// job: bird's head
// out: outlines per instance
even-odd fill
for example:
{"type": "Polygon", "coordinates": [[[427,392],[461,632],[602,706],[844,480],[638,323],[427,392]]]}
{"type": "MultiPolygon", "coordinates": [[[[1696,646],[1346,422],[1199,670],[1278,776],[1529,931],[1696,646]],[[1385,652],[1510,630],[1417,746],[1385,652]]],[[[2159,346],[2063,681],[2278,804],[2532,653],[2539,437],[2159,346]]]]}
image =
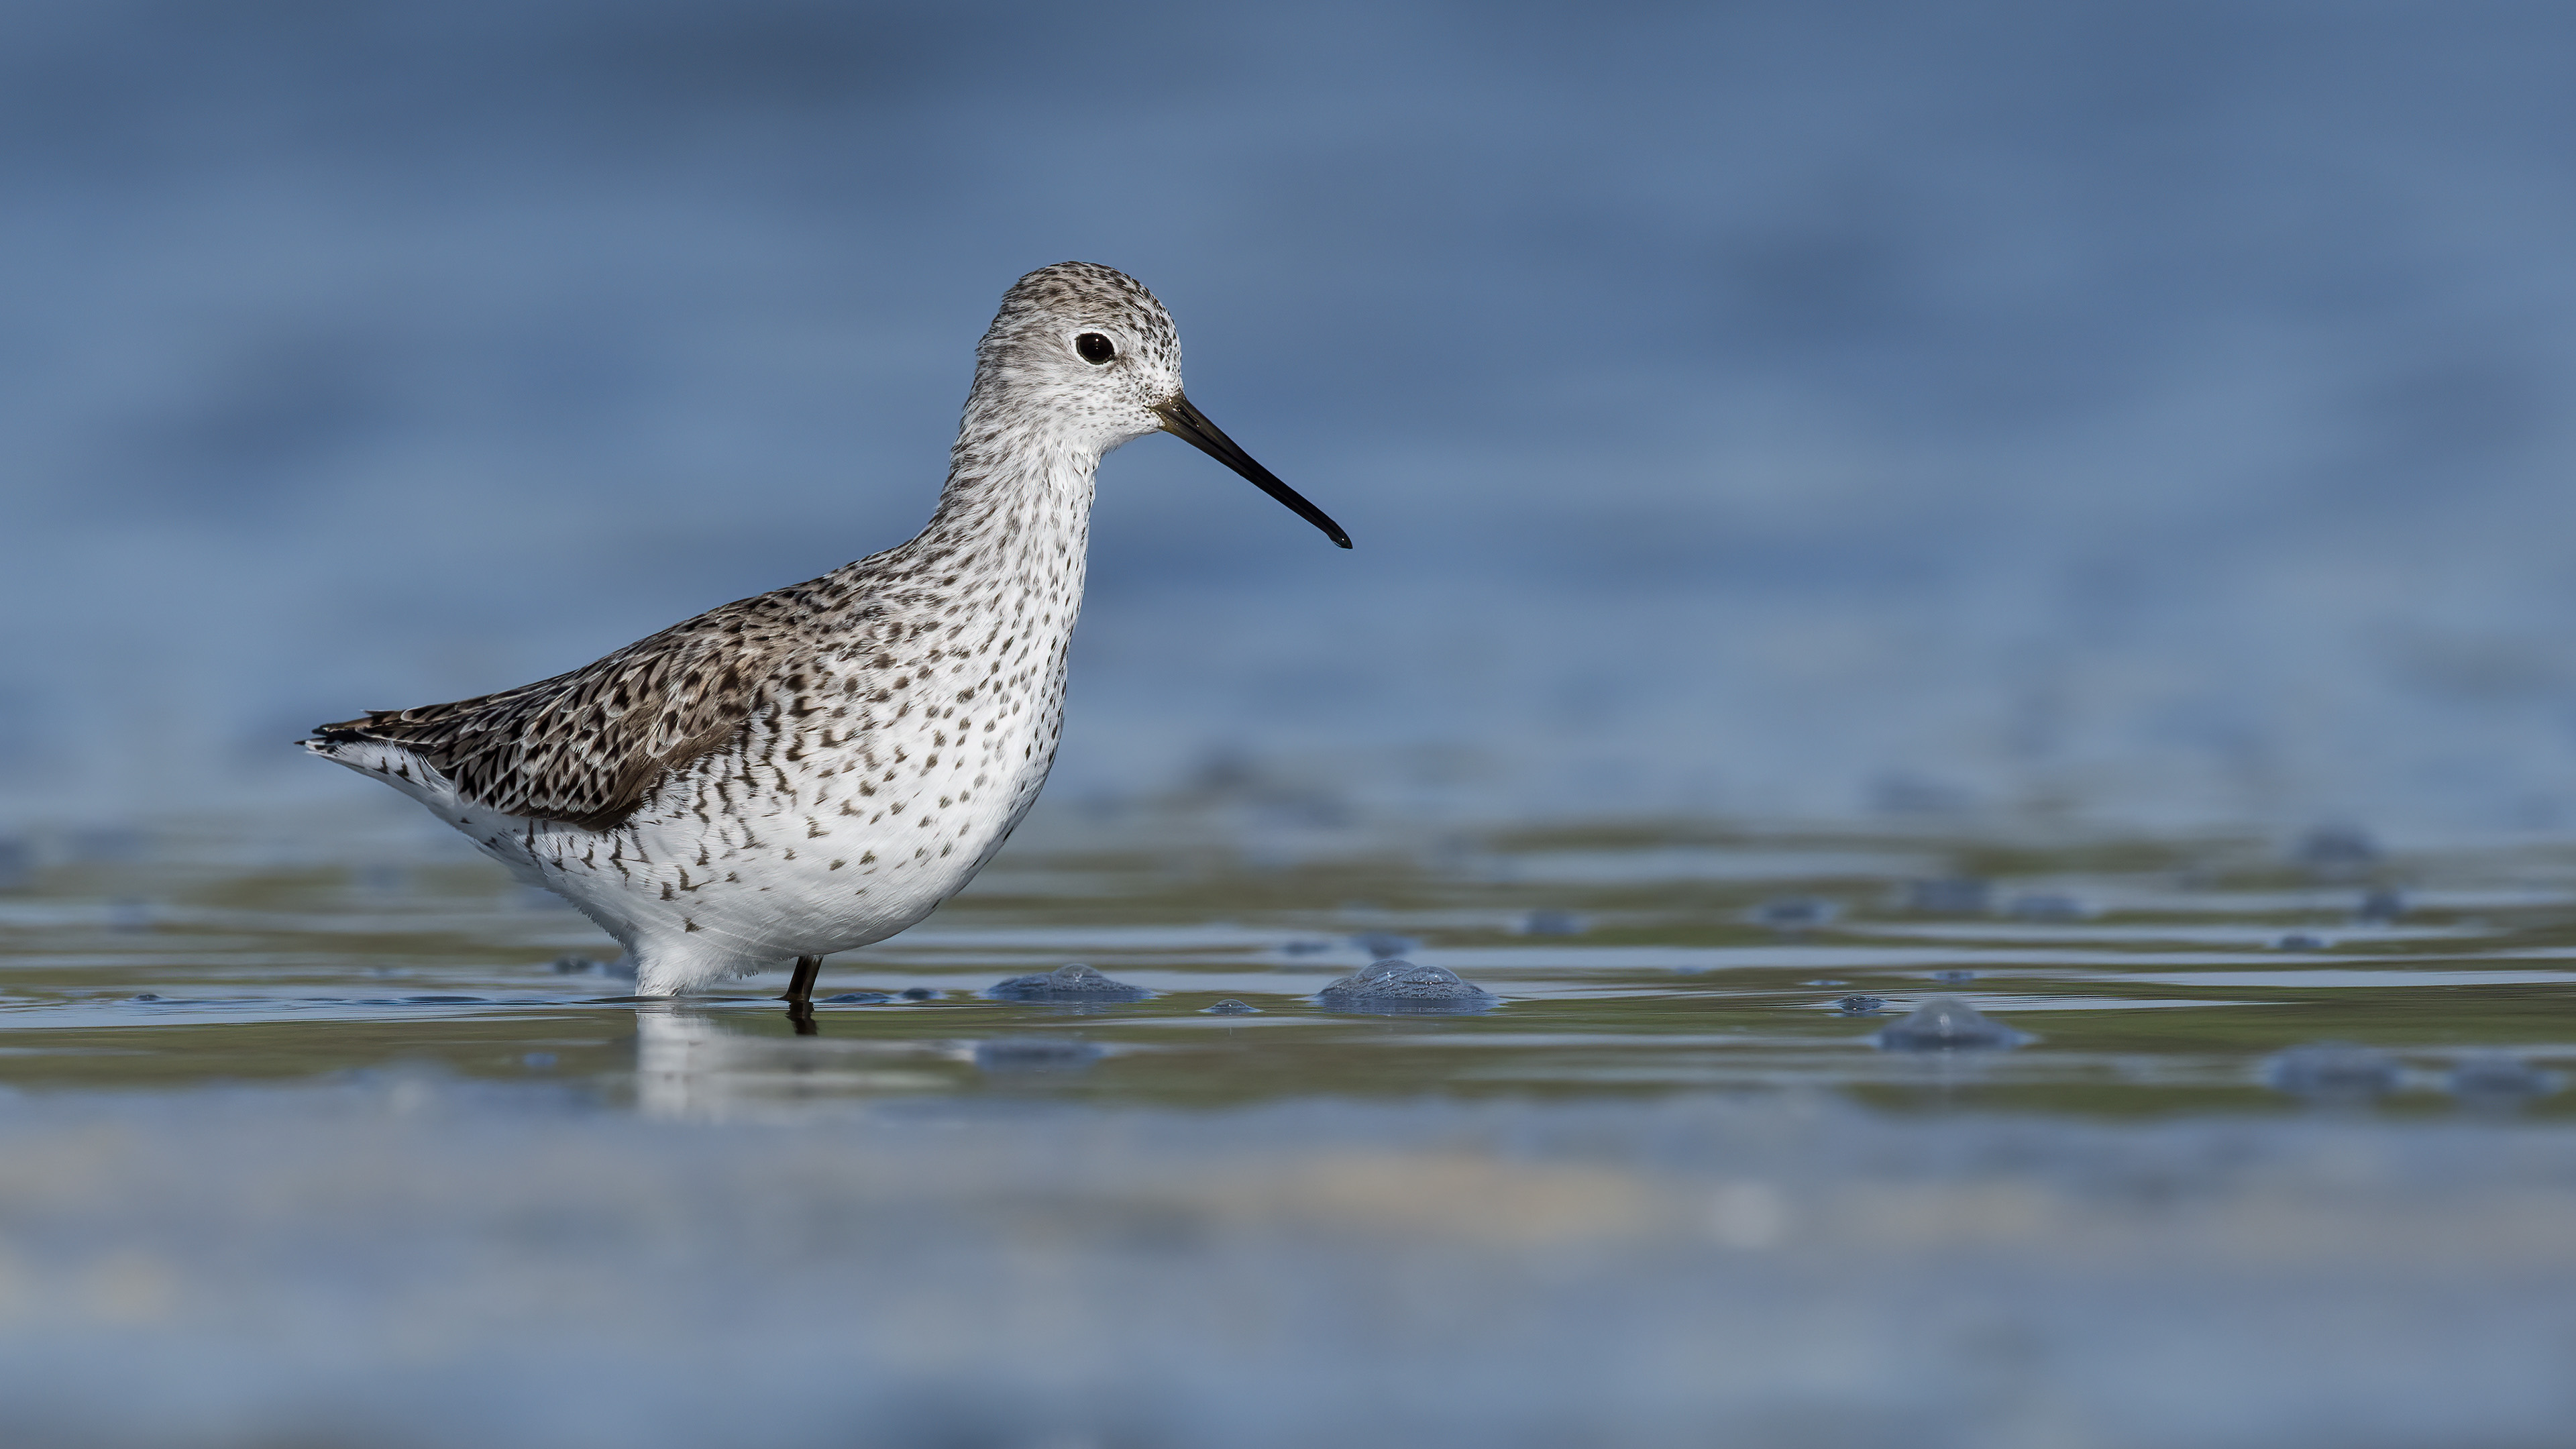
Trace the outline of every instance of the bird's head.
{"type": "Polygon", "coordinates": [[[1342,548],[1351,543],[1339,525],[1254,460],[1202,414],[1183,393],[1178,333],[1166,308],[1140,283],[1113,268],[1093,263],[1064,262],[1036,270],[1012,285],[978,350],[977,382],[960,448],[975,446],[978,432],[1041,425],[1064,445],[1097,456],[1152,432],[1170,432],[1219,460],[1315,525],[1342,548]]]}

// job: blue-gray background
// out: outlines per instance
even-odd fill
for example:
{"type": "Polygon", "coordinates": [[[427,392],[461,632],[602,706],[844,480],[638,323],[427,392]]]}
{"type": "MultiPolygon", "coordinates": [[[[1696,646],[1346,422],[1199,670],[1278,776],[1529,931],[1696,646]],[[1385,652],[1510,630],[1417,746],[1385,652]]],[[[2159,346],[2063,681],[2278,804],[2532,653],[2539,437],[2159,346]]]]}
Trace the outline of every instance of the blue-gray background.
{"type": "Polygon", "coordinates": [[[21,816],[107,816],[349,798],[363,786],[285,747],[314,720],[480,692],[561,670],[714,603],[803,578],[908,536],[931,506],[977,335],[1012,277],[1065,257],[1111,262],[1153,285],[1182,321],[1195,399],[1358,537],[1349,555],[1175,440],[1147,439],[1106,466],[1060,795],[1135,795],[1208,777],[1341,780],[1379,802],[1439,791],[1507,810],[1683,809],[1751,816],[2067,812],[2129,824],[2351,820],[2425,833],[2576,825],[2576,20],[2545,3],[2111,3],[1122,7],[526,0],[324,4],[265,0],[21,0],[0,12],[1,801],[21,816]]]}

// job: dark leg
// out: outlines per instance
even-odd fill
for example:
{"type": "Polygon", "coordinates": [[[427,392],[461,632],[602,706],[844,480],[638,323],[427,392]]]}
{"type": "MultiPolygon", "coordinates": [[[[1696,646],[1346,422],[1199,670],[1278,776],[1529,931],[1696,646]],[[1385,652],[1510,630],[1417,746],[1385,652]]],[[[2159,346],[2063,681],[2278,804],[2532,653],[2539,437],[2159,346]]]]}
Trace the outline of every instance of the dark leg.
{"type": "Polygon", "coordinates": [[[788,990],[780,999],[793,1003],[803,1004],[810,1003],[823,958],[818,956],[800,956],[797,960],[788,990]]]}
{"type": "Polygon", "coordinates": [[[789,1003],[786,1013],[797,1036],[817,1036],[819,1032],[811,1004],[802,1000],[789,1003]]]}

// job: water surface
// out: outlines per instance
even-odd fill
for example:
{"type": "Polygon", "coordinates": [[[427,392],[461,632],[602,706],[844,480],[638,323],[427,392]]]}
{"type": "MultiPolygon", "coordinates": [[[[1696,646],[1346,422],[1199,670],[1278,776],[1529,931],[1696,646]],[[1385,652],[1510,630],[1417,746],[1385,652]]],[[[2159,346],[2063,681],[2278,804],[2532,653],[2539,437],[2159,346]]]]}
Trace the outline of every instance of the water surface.
{"type": "MultiPolygon", "coordinates": [[[[630,1000],[613,944],[571,910],[475,861],[431,857],[265,867],[235,859],[218,837],[173,837],[128,859],[47,868],[0,898],[0,1081],[26,1086],[134,1086],[299,1078],[399,1063],[510,1081],[538,1073],[610,1103],[709,1111],[776,1092],[970,1096],[1031,1091],[1102,1103],[1206,1106],[1308,1096],[1496,1095],[1560,1098],[1708,1089],[1804,1087],[1867,1102],[2092,1114],[2299,1110],[2265,1066],[2272,1054],[2320,1039],[2361,1043],[2395,1059],[2388,1112],[2449,1112],[2443,1077],[2464,1056],[2505,1052],[2543,1073],[2576,1054],[2576,853],[2552,847],[2431,855],[2318,874],[2261,841],[2051,843],[1777,836],[1682,826],[1611,826],[1364,842],[1284,862],[1169,823],[1074,832],[1014,852],[921,928],[828,963],[810,1024],[772,1002],[783,975],[665,1004],[630,1000]],[[1321,987],[1387,955],[1448,969],[1500,999],[1482,1011],[1427,1013],[1318,1001],[1321,987]],[[1879,1029],[1937,995],[1957,996],[2034,1039],[2010,1051],[1919,1053],[1879,1049],[1879,1029]],[[994,983],[1079,961],[1151,994],[1126,1003],[995,1000],[994,983]],[[1008,1044],[1026,1037],[1083,1044],[1079,1070],[1020,1071],[1008,1044]],[[1258,1013],[1206,1015],[1229,998],[1258,1013]]],[[[2576,1096],[2545,1091],[2521,1105],[2542,1118],[2576,1113],[2576,1096]]]]}
{"type": "Polygon", "coordinates": [[[2400,1446],[2555,1443],[2576,1404],[2563,1361],[2576,1332],[2576,1108],[2576,851],[2541,845],[2302,863],[2274,842],[1824,837],[1670,824],[1510,831],[1235,833],[1201,818],[1057,818],[919,930],[828,965],[810,1022],[770,999],[784,975],[692,1000],[636,1002],[586,920],[419,836],[338,830],[260,843],[219,831],[35,842],[0,905],[0,1438],[27,1445],[695,1446],[741,1436],[786,1446],[1698,1445],[2400,1446]],[[1387,952],[1452,971],[1496,998],[1466,1012],[1381,1011],[1319,990],[1387,952]],[[1880,1033],[1939,996],[2001,1024],[1985,1049],[1894,1050],[1880,1033]],[[1124,1002],[1003,1001],[987,989],[1077,961],[1153,994],[1124,1002]]]}

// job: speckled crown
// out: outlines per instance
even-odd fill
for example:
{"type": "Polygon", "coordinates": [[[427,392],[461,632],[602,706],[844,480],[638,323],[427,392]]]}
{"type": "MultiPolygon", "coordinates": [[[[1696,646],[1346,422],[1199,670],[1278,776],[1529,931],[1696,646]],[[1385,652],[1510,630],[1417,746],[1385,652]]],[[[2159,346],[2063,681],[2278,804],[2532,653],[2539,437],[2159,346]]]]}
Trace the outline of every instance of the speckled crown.
{"type": "Polygon", "coordinates": [[[1166,357],[1178,359],[1177,330],[1166,308],[1143,284],[1119,270],[1099,263],[1068,261],[1041,268],[1024,275],[1005,292],[992,332],[993,337],[1011,336],[1038,320],[1093,321],[1130,328],[1148,348],[1166,357]]]}

